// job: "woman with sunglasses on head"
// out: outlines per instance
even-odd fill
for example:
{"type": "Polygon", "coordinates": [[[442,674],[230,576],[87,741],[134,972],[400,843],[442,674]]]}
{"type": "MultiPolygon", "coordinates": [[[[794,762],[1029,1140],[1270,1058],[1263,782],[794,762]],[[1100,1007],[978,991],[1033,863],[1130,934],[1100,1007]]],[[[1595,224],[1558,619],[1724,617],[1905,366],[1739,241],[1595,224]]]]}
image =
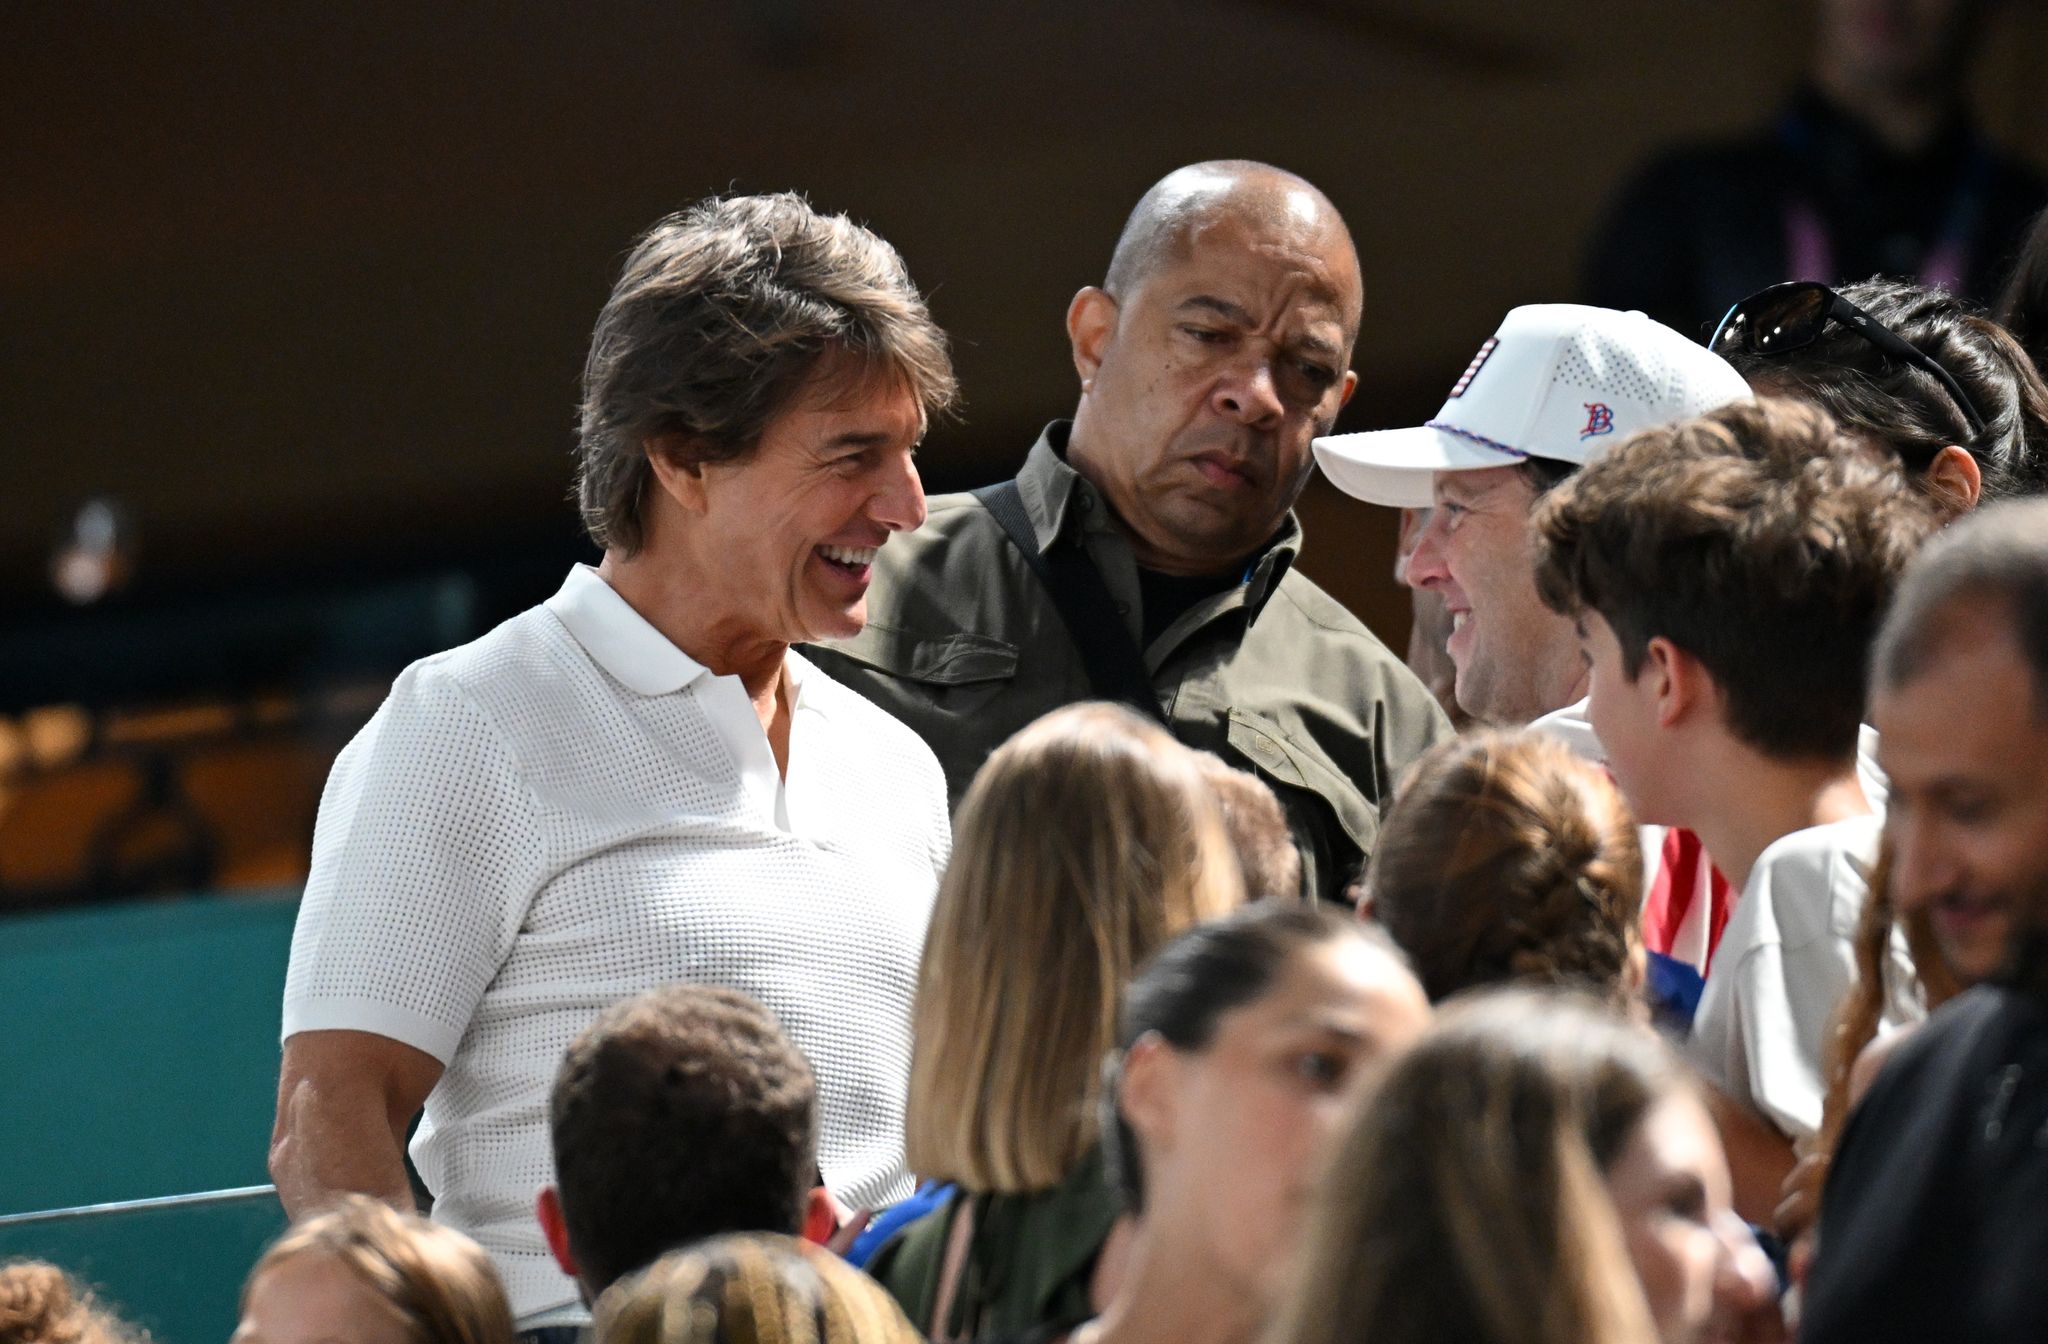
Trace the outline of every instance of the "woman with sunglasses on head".
{"type": "Polygon", "coordinates": [[[1762,394],[1792,396],[1821,406],[1848,430],[1890,447],[1949,519],[1968,512],[1983,500],[2048,493],[2048,387],[2011,333],[1940,289],[1897,280],[1871,279],[1834,290],[1814,282],[1793,282],[1770,287],[1735,304],[1710,343],[1762,394]]]}
{"type": "Polygon", "coordinates": [[[1650,1344],[1783,1340],[1769,1265],[1730,1206],[1730,1176],[1711,1121],[1684,1066],[1654,1034],[1574,995],[1517,988],[1477,993],[1448,1008],[1421,1040],[1370,1083],[1323,1179],[1303,1244],[1308,1249],[1267,1344],[1650,1344]]]}

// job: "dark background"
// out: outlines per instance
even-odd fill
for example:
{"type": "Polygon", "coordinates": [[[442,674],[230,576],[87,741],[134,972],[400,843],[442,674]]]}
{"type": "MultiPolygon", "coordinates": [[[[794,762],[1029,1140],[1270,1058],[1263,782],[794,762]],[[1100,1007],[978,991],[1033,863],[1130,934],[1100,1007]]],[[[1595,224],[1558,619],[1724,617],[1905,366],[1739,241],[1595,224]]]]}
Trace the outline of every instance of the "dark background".
{"type": "MultiPolygon", "coordinates": [[[[149,694],[203,693],[295,638],[389,680],[381,631],[424,642],[538,601],[584,551],[566,498],[577,376],[590,325],[631,238],[657,217],[709,191],[795,188],[871,224],[898,246],[956,342],[966,418],[933,434],[922,462],[935,491],[1005,476],[1075,393],[1061,317],[1075,288],[1098,279],[1123,216],[1149,182],[1180,163],[1225,155],[1268,159],[1316,180],[1346,213],[1363,252],[1367,300],[1349,429],[1424,419],[1508,306],[1573,297],[1583,236],[1627,168],[1655,146],[1767,122],[1806,58],[1811,8],[1782,0],[1485,3],[1480,0],[1138,0],[1127,3],[543,3],[453,4],[359,0],[343,4],[16,4],[0,7],[0,685],[0,813],[8,820],[9,716],[46,699],[115,703],[155,665],[187,669],[149,694]],[[69,611],[49,585],[51,547],[87,499],[116,497],[138,539],[131,583],[96,610],[69,611]],[[334,595],[397,584],[395,604],[332,616],[334,595]]],[[[1400,647],[1406,602],[1388,580],[1393,518],[1315,483],[1304,503],[1307,569],[1400,647]]],[[[1993,138],[2039,162],[2048,150],[2048,15],[2018,4],[2002,13],[1975,82],[1976,109],[1993,138]]],[[[280,852],[300,844],[312,802],[297,785],[280,852]]],[[[302,773],[313,782],[356,705],[315,742],[302,773]]]]}
{"type": "MultiPolygon", "coordinates": [[[[1365,256],[1367,307],[1350,428],[1424,417],[1505,307],[1571,296],[1581,236],[1625,167],[1655,144],[1763,121],[1804,59],[1809,11],[1781,0],[1504,5],[1473,0],[1137,0],[1125,4],[529,3],[454,5],[358,0],[341,5],[56,4],[8,7],[0,27],[0,392],[0,616],[38,608],[51,541],[85,497],[112,492],[132,510],[142,540],[140,590],[235,584],[278,571],[394,569],[483,550],[573,546],[565,491],[576,375],[589,326],[631,236],[661,214],[711,190],[796,188],[870,223],[899,246],[957,344],[968,416],[932,439],[927,473],[940,489],[1001,474],[1074,394],[1059,318],[1074,288],[1097,278],[1122,217],[1147,183],[1180,162],[1235,154],[1272,160],[1320,183],[1347,213],[1365,256]]],[[[2048,144],[2048,24],[2031,8],[2008,13],[1981,73],[1979,107],[1993,136],[2026,152],[2048,144]]],[[[1326,576],[1357,559],[1382,517],[1316,506],[1309,565],[1326,576]]]]}

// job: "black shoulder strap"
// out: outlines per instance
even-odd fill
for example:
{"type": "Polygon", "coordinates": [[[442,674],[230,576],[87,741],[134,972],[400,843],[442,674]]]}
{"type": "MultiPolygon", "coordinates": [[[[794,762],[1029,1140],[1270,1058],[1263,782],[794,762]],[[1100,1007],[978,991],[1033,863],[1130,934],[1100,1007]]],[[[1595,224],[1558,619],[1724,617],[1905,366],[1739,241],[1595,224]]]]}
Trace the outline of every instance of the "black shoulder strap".
{"type": "Polygon", "coordinates": [[[1041,552],[1015,479],[972,492],[1001,526],[1047,592],[1075,644],[1096,696],[1132,706],[1157,722],[1165,719],[1140,651],[1117,610],[1103,578],[1081,544],[1055,546],[1049,555],[1041,552]]]}

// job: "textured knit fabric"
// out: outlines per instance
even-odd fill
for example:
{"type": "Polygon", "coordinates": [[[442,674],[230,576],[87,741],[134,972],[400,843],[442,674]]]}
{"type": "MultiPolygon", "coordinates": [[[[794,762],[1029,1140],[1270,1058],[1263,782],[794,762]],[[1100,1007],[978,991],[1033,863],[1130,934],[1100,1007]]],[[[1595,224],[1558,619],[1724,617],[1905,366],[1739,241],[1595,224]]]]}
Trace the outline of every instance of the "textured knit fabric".
{"type": "MultiPolygon", "coordinates": [[[[1825,1088],[1823,1068],[1826,1031],[1839,1003],[1856,980],[1852,945],[1876,858],[1882,822],[1878,816],[1865,816],[1796,831],[1772,843],[1759,857],[1737,903],[1707,979],[1687,1053],[1705,1076],[1727,1095],[1755,1110],[1794,1141],[1810,1141],[1819,1127],[1825,1088]]],[[[1880,1027],[1889,1030],[1923,1015],[1917,1003],[1895,992],[1887,1002],[1880,1027]]],[[[1895,933],[1887,982],[1894,987],[1915,983],[1902,937],[1895,933]]]]}
{"type": "Polygon", "coordinates": [[[744,686],[700,667],[646,623],[591,570],[579,567],[556,596],[469,645],[416,663],[337,762],[322,799],[310,877],[294,937],[284,1005],[284,1035],[334,1027],[374,1032],[422,1049],[446,1064],[411,1149],[442,1221],[477,1239],[495,1258],[522,1320],[576,1301],[575,1287],[552,1264],[531,1211],[538,1188],[552,1179],[545,1099],[566,1044],[607,1004],[668,981],[727,985],[762,1000],[812,1062],[821,1086],[823,1174],[838,1196],[854,1206],[875,1206],[910,1193],[901,1150],[916,967],[949,837],[944,779],[933,756],[911,732],[792,654],[786,663],[795,692],[785,787],[744,686]]]}
{"type": "MultiPolygon", "coordinates": [[[[1380,807],[1409,763],[1453,733],[1428,689],[1352,614],[1293,567],[1303,534],[1292,514],[1241,576],[1186,608],[1144,645],[1144,656],[1166,725],[1177,739],[1258,775],[1275,790],[1302,856],[1306,893],[1337,900],[1376,846],[1380,807]]],[[[1045,587],[993,515],[970,493],[933,498],[925,527],[891,541],[877,557],[867,626],[859,636],[807,651],[819,666],[917,730],[938,754],[956,803],[991,752],[1018,730],[1052,709],[1094,696],[1086,667],[1045,587]]],[[[1041,553],[1079,545],[1097,568],[1134,641],[1146,631],[1142,576],[1108,498],[1063,460],[1070,424],[1055,421],[1032,448],[1016,480],[1041,553]]]]}

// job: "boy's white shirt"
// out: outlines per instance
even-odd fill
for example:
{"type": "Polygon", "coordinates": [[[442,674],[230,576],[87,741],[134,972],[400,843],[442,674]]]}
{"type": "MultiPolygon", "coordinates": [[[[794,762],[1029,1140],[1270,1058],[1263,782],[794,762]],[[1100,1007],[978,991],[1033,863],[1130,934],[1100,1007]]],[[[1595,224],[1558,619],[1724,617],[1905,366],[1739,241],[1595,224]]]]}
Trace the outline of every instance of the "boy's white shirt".
{"type": "MultiPolygon", "coordinates": [[[[1749,1106],[1798,1144],[1810,1141],[1821,1122],[1826,1037],[1835,1012],[1855,980],[1853,936],[1867,896],[1883,823],[1879,814],[1794,831],[1768,846],[1759,857],[1736,904],[1707,977],[1686,1053],[1707,1079],[1733,1099],[1749,1106]]],[[[1880,1029],[1885,1031],[1924,1017],[1904,942],[1895,929],[1886,970],[1887,991],[1880,1029]]]]}
{"type": "MultiPolygon", "coordinates": [[[[1661,951],[1697,968],[1710,968],[1715,948],[1711,946],[1712,904],[1706,897],[1706,875],[1703,869],[1698,876],[1700,890],[1686,903],[1684,924],[1674,933],[1672,946],[1661,951]]],[[[1587,698],[1534,720],[1529,726],[1561,740],[1583,758],[1604,765],[1607,755],[1589,721],[1587,698]]],[[[1857,776],[1871,808],[1881,819],[1888,795],[1888,781],[1876,759],[1878,735],[1872,725],[1860,725],[1857,755],[1857,776]]],[[[1666,827],[1658,825],[1639,826],[1639,839],[1644,868],[1644,894],[1656,890],[1664,857],[1666,827]]]]}

